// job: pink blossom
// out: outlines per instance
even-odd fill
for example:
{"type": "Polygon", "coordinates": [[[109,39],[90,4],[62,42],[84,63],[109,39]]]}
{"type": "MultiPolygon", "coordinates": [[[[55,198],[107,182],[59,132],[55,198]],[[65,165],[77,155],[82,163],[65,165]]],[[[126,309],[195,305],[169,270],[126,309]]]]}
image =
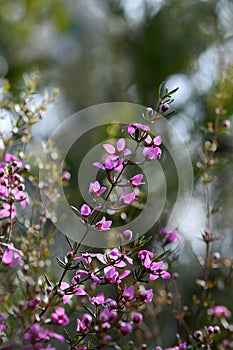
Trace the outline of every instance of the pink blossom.
{"type": "Polygon", "coordinates": [[[161,228],[160,230],[159,228],[158,234],[160,237],[164,237],[164,243],[166,244],[170,244],[176,241],[179,241],[181,243],[185,242],[184,241],[182,237],[178,232],[177,230],[173,230],[171,231],[166,228],[161,228]]]}
{"type": "Polygon", "coordinates": [[[132,331],[132,327],[131,323],[127,322],[119,321],[120,329],[121,332],[123,336],[130,334],[132,331]]]}
{"type": "Polygon", "coordinates": [[[15,167],[20,168],[22,168],[23,164],[17,157],[11,154],[7,154],[9,153],[5,154],[4,159],[4,161],[12,164],[13,163],[15,167]]]}
{"type": "Polygon", "coordinates": [[[128,276],[131,272],[130,270],[125,270],[120,276],[119,273],[114,266],[106,266],[108,267],[104,268],[105,280],[109,282],[110,283],[116,283],[120,284],[122,280],[123,279],[128,276]]]}
{"type": "Polygon", "coordinates": [[[151,107],[147,107],[146,110],[147,114],[151,116],[153,116],[154,112],[154,111],[151,107]]]}
{"type": "Polygon", "coordinates": [[[127,302],[135,300],[134,289],[134,285],[129,286],[128,289],[125,285],[123,293],[124,301],[127,302]]]}
{"type": "Polygon", "coordinates": [[[111,263],[116,267],[117,267],[121,268],[126,266],[128,264],[133,264],[133,259],[127,256],[126,254],[119,252],[118,248],[114,248],[109,254],[109,258],[111,259],[111,263]]]}
{"type": "Polygon", "coordinates": [[[90,254],[91,257],[94,257],[104,264],[109,263],[113,266],[120,268],[122,268],[128,265],[128,264],[132,265],[133,263],[133,259],[129,257],[125,254],[120,252],[118,248],[115,248],[111,250],[109,254],[93,253],[90,254]]]}
{"type": "Polygon", "coordinates": [[[105,300],[104,294],[103,292],[99,294],[95,297],[89,297],[89,301],[93,304],[98,305],[103,305],[105,300]]]}
{"type": "Polygon", "coordinates": [[[104,164],[99,163],[101,162],[96,162],[92,163],[94,166],[102,170],[111,171],[115,170],[116,171],[121,171],[123,167],[124,159],[117,159],[119,158],[114,156],[110,156],[108,157],[107,157],[104,163],[104,164]]]}
{"type": "Polygon", "coordinates": [[[128,205],[132,203],[136,198],[136,196],[135,192],[127,193],[126,192],[125,186],[124,188],[123,186],[122,192],[120,198],[120,199],[123,204],[127,204],[128,205]]]}
{"type": "Polygon", "coordinates": [[[132,186],[136,187],[141,185],[145,183],[142,182],[143,176],[142,174],[138,174],[134,176],[129,180],[132,185],[132,186]]]}
{"type": "Polygon", "coordinates": [[[122,132],[123,131],[127,129],[128,134],[130,135],[134,134],[136,130],[149,131],[150,129],[150,127],[149,126],[138,123],[132,123],[134,124],[126,125],[122,128],[122,132]]]}
{"type": "Polygon", "coordinates": [[[65,312],[65,309],[62,307],[56,307],[55,312],[51,314],[51,318],[53,322],[53,323],[57,323],[58,325],[62,325],[64,326],[68,324],[69,323],[69,319],[65,312]]]}
{"type": "Polygon", "coordinates": [[[141,250],[138,252],[138,256],[141,260],[145,260],[146,256],[148,255],[150,259],[151,257],[151,260],[154,256],[155,255],[151,252],[147,250],[141,250]]]}
{"type": "Polygon", "coordinates": [[[101,187],[99,182],[97,181],[93,182],[95,183],[90,183],[89,190],[89,194],[93,194],[97,196],[101,196],[106,190],[106,187],[101,187]]]}
{"type": "Polygon", "coordinates": [[[144,263],[144,265],[150,275],[150,280],[154,280],[158,278],[159,277],[163,277],[161,278],[166,279],[170,278],[170,273],[169,273],[165,270],[164,269],[164,265],[163,261],[160,261],[156,262],[152,261],[148,254],[146,257],[143,263],[144,263]]]}
{"type": "Polygon", "coordinates": [[[115,268],[111,266],[106,266],[108,267],[104,268],[105,280],[109,282],[110,283],[116,283],[118,276],[119,278],[119,274],[118,272],[115,268]]]}
{"type": "Polygon", "coordinates": [[[7,247],[6,251],[3,254],[2,259],[2,263],[8,266],[12,266],[10,267],[17,265],[21,259],[23,255],[23,252],[20,250],[16,249],[13,245],[12,243],[8,244],[1,242],[0,243],[0,244],[5,246],[7,247]]]}
{"type": "Polygon", "coordinates": [[[28,331],[23,335],[23,339],[27,341],[27,340],[31,342],[31,344],[41,341],[41,340],[46,341],[50,340],[52,337],[57,339],[58,341],[63,342],[64,342],[64,338],[63,336],[52,331],[47,329],[43,329],[39,324],[35,324],[31,325],[28,331]]]}
{"type": "MultiPolygon", "coordinates": [[[[72,294],[66,295],[66,293],[63,297],[63,303],[65,304],[71,299],[73,295],[72,294]]],[[[61,286],[60,284],[61,290],[64,290],[70,288],[70,284],[69,284],[66,282],[61,282],[61,286]]]]}
{"type": "Polygon", "coordinates": [[[75,212],[82,216],[87,217],[92,214],[91,208],[86,204],[84,204],[82,205],[80,210],[79,211],[76,207],[72,206],[71,207],[75,212]]]}
{"type": "Polygon", "coordinates": [[[0,213],[0,219],[3,218],[11,217],[12,221],[16,216],[16,208],[14,204],[10,204],[5,202],[3,204],[2,202],[0,213]]]}
{"type": "Polygon", "coordinates": [[[143,152],[142,152],[144,156],[147,161],[151,161],[153,160],[161,157],[162,153],[161,149],[158,147],[161,143],[161,138],[160,136],[156,136],[153,140],[150,135],[148,135],[145,140],[148,145],[144,147],[143,152]]]}
{"type": "Polygon", "coordinates": [[[122,138],[118,140],[117,145],[116,147],[115,147],[110,144],[104,144],[103,146],[106,151],[110,154],[112,155],[116,155],[119,156],[122,152],[124,157],[125,156],[126,156],[132,153],[131,152],[129,149],[125,149],[125,140],[126,139],[122,138]]]}
{"type": "Polygon", "coordinates": [[[153,160],[161,157],[162,153],[161,149],[158,147],[145,147],[142,152],[145,158],[145,160],[150,161],[152,161],[153,160]]]}
{"type": "Polygon", "coordinates": [[[150,303],[152,301],[153,297],[153,293],[152,289],[148,289],[150,290],[142,290],[140,291],[140,295],[144,302],[146,303],[150,303]]]}
{"type": "Polygon", "coordinates": [[[77,325],[76,330],[79,332],[84,332],[86,335],[88,332],[88,330],[91,324],[92,320],[92,319],[91,315],[85,313],[82,318],[82,320],[78,319],[77,320],[77,325]]]}
{"type": "Polygon", "coordinates": [[[109,321],[111,322],[112,321],[116,319],[117,317],[117,311],[113,310],[109,310],[106,306],[103,311],[100,314],[100,319],[102,322],[109,321]]]}
{"type": "Polygon", "coordinates": [[[61,282],[60,289],[66,293],[70,292],[69,293],[71,294],[65,294],[63,297],[63,303],[65,304],[75,295],[81,296],[86,295],[86,293],[83,288],[79,287],[78,287],[75,285],[76,283],[75,279],[73,279],[74,284],[69,284],[66,282],[61,282]]]}
{"type": "Polygon", "coordinates": [[[214,314],[218,317],[224,317],[229,318],[231,317],[231,313],[228,308],[222,305],[218,305],[214,307],[209,310],[210,315],[211,314],[214,314]]]}
{"type": "Polygon", "coordinates": [[[28,305],[29,308],[34,309],[38,307],[41,301],[40,297],[37,296],[33,298],[34,299],[29,300],[28,305]]]}
{"type": "Polygon", "coordinates": [[[130,230],[125,230],[123,233],[123,237],[127,240],[131,240],[133,235],[132,231],[130,230]]]}
{"type": "Polygon", "coordinates": [[[222,124],[223,127],[228,128],[231,126],[231,121],[229,120],[224,120],[222,124]]]}
{"type": "Polygon", "coordinates": [[[62,181],[69,181],[71,177],[71,175],[68,171],[64,171],[66,172],[63,172],[62,177],[62,181]]]}
{"type": "Polygon", "coordinates": [[[100,221],[95,224],[95,226],[98,230],[103,231],[109,230],[111,226],[112,222],[111,220],[106,220],[106,219],[104,216],[100,221]]]}
{"type": "Polygon", "coordinates": [[[13,194],[16,201],[20,201],[20,204],[22,208],[25,208],[28,202],[29,202],[28,200],[28,196],[24,193],[26,192],[20,191],[17,189],[13,189],[11,192],[11,194],[13,194]]]}

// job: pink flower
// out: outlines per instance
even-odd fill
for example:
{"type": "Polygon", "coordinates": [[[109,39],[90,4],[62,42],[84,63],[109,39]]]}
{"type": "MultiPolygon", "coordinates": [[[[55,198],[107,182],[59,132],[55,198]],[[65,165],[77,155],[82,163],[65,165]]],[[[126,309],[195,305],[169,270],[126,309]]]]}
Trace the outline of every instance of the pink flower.
{"type": "Polygon", "coordinates": [[[89,297],[89,301],[93,304],[98,305],[103,305],[105,301],[104,293],[103,292],[99,294],[95,297],[89,297]]]}
{"type": "Polygon", "coordinates": [[[135,132],[140,130],[145,131],[149,131],[150,129],[150,127],[149,126],[138,123],[132,123],[134,124],[127,125],[122,128],[122,132],[123,131],[127,129],[128,134],[131,135],[135,133],[135,132]]]}
{"type": "Polygon", "coordinates": [[[128,264],[133,264],[133,259],[127,256],[126,254],[119,252],[118,248],[114,248],[109,254],[109,258],[111,259],[111,263],[116,267],[117,267],[121,268],[126,266],[128,264]]]}
{"type": "Polygon", "coordinates": [[[125,149],[125,140],[126,139],[122,138],[118,140],[116,148],[110,144],[104,144],[103,146],[106,151],[110,154],[112,155],[116,155],[119,156],[122,152],[124,157],[125,156],[126,156],[132,153],[131,152],[129,149],[125,149]]]}
{"type": "Polygon", "coordinates": [[[41,301],[40,297],[38,296],[34,297],[33,299],[29,300],[28,305],[29,308],[34,309],[38,307],[41,301]]]}
{"type": "Polygon", "coordinates": [[[124,300],[125,302],[129,302],[135,300],[134,289],[134,285],[129,286],[128,289],[125,285],[123,293],[124,300]]]}
{"type": "Polygon", "coordinates": [[[22,168],[23,164],[18,158],[11,154],[5,154],[4,159],[5,162],[11,163],[14,167],[21,168],[22,168]]]}
{"type": "Polygon", "coordinates": [[[106,190],[106,187],[101,187],[99,182],[97,181],[93,182],[95,183],[90,183],[89,190],[89,194],[93,194],[97,196],[101,196],[106,190]]]}
{"type": "Polygon", "coordinates": [[[0,219],[2,218],[6,218],[10,217],[13,220],[16,216],[16,208],[14,204],[10,204],[5,202],[3,204],[2,202],[0,213],[0,219]]]}
{"type": "Polygon", "coordinates": [[[162,153],[161,149],[158,147],[145,147],[142,152],[145,158],[145,160],[150,161],[152,161],[153,160],[161,157],[162,153]]]}
{"type": "MultiPolygon", "coordinates": [[[[66,295],[66,293],[63,297],[63,303],[65,304],[71,299],[73,295],[72,294],[66,295]]],[[[61,290],[64,290],[70,288],[70,285],[66,282],[61,282],[61,286],[60,284],[61,290]]]]}
{"type": "Polygon", "coordinates": [[[105,307],[103,311],[100,314],[100,319],[102,322],[109,321],[111,322],[112,321],[116,319],[117,317],[117,311],[115,310],[109,310],[109,308],[105,307]]]}
{"type": "Polygon", "coordinates": [[[121,171],[123,167],[124,159],[118,159],[118,157],[116,156],[110,156],[108,157],[107,157],[104,163],[104,164],[99,163],[101,162],[96,162],[92,163],[94,166],[102,170],[111,171],[115,170],[116,171],[121,171]]]}
{"type": "Polygon", "coordinates": [[[126,192],[125,186],[124,188],[123,186],[122,192],[120,198],[120,199],[123,204],[127,204],[128,205],[132,203],[136,198],[136,196],[135,192],[127,193],[126,192]]]}
{"type": "Polygon", "coordinates": [[[63,342],[64,342],[64,338],[63,336],[52,331],[47,329],[43,329],[39,324],[33,324],[25,334],[23,335],[23,339],[27,341],[27,340],[30,341],[31,344],[33,344],[42,340],[47,341],[51,339],[52,337],[57,339],[58,341],[63,342]]]}
{"type": "Polygon", "coordinates": [[[105,280],[109,282],[110,283],[116,283],[120,284],[122,281],[122,279],[126,277],[131,273],[130,270],[125,270],[120,276],[119,274],[115,267],[111,266],[106,266],[108,267],[104,268],[105,280]]]}
{"type": "Polygon", "coordinates": [[[148,135],[145,140],[148,145],[149,146],[145,146],[142,153],[147,161],[151,161],[157,158],[160,158],[162,154],[162,152],[160,148],[158,147],[161,143],[161,138],[160,136],[156,136],[153,140],[150,135],[148,135]]]}
{"type": "Polygon", "coordinates": [[[224,317],[229,318],[231,317],[231,313],[227,307],[220,305],[214,307],[210,309],[209,310],[209,314],[214,314],[218,317],[224,317]]]}
{"type": "Polygon", "coordinates": [[[228,128],[231,126],[231,121],[229,120],[224,120],[222,124],[223,127],[228,128]]]}
{"type": "Polygon", "coordinates": [[[121,334],[125,336],[126,335],[130,334],[132,331],[132,327],[131,323],[127,322],[119,321],[120,328],[121,334]]]}
{"type": "Polygon", "coordinates": [[[14,244],[8,244],[1,242],[0,243],[0,244],[6,246],[7,248],[7,249],[3,254],[2,258],[2,262],[4,265],[11,266],[11,267],[17,265],[21,259],[23,255],[23,252],[20,250],[16,249],[13,245],[14,244]]]}
{"type": "Polygon", "coordinates": [[[55,310],[55,312],[51,314],[51,318],[53,322],[59,324],[57,325],[62,325],[64,326],[68,324],[69,323],[69,319],[65,312],[65,309],[62,307],[57,307],[55,310]]]}
{"type": "Polygon", "coordinates": [[[127,240],[131,240],[133,235],[132,231],[130,230],[125,230],[123,233],[123,237],[127,240]]]}
{"type": "Polygon", "coordinates": [[[62,181],[69,181],[71,177],[71,175],[68,171],[64,171],[66,172],[63,172],[62,177],[62,181]]]}
{"type": "Polygon", "coordinates": [[[90,327],[92,320],[92,316],[88,314],[84,314],[82,318],[82,322],[80,319],[77,319],[77,325],[76,330],[79,332],[84,332],[86,335],[88,332],[88,328],[90,327]]]}
{"type": "Polygon", "coordinates": [[[28,202],[28,197],[26,193],[22,191],[20,191],[17,189],[13,189],[11,193],[12,194],[13,194],[16,201],[20,201],[20,204],[22,208],[25,208],[27,204],[29,201],[28,202]]]}
{"type": "Polygon", "coordinates": [[[147,107],[146,110],[146,111],[149,116],[153,116],[154,112],[154,111],[151,107],[147,107]]]}
{"type": "Polygon", "coordinates": [[[75,212],[82,216],[87,217],[92,214],[91,208],[86,204],[83,204],[80,210],[79,211],[76,207],[72,206],[71,207],[75,212]]]}
{"type": "Polygon", "coordinates": [[[142,174],[138,174],[134,176],[129,180],[133,187],[136,187],[141,185],[145,183],[142,182],[143,176],[142,174]]]}
{"type": "Polygon", "coordinates": [[[144,302],[146,303],[150,303],[152,301],[153,297],[153,293],[152,289],[148,289],[150,290],[142,290],[140,291],[140,295],[144,302]]]}
{"type": "Polygon", "coordinates": [[[147,255],[144,261],[144,265],[150,275],[150,280],[154,280],[158,278],[159,277],[163,277],[161,278],[166,279],[170,278],[170,273],[169,273],[165,270],[164,269],[164,265],[163,261],[161,261],[155,262],[150,259],[149,255],[147,255]]]}
{"type": "Polygon", "coordinates": [[[111,263],[111,266],[122,268],[128,265],[128,264],[132,265],[133,263],[133,259],[129,257],[125,254],[120,252],[118,248],[115,248],[111,250],[109,254],[94,253],[90,254],[91,257],[95,257],[101,262],[105,265],[107,263],[111,263]]]}
{"type": "Polygon", "coordinates": [[[103,231],[109,230],[111,226],[112,222],[111,220],[106,220],[106,219],[104,216],[100,221],[95,224],[95,226],[98,230],[103,231]]]}
{"type": "Polygon", "coordinates": [[[141,260],[145,260],[145,259],[147,256],[148,255],[150,259],[151,257],[151,260],[154,256],[155,255],[151,252],[147,250],[141,250],[138,252],[138,256],[141,260]]]}
{"type": "Polygon", "coordinates": [[[83,288],[79,287],[77,287],[71,284],[71,285],[66,282],[61,282],[60,288],[66,293],[66,292],[70,292],[70,294],[65,294],[63,297],[63,303],[65,304],[71,299],[73,295],[76,295],[81,296],[86,295],[86,293],[83,288]]]}
{"type": "Polygon", "coordinates": [[[166,228],[161,228],[160,230],[159,228],[158,234],[160,237],[164,237],[164,243],[166,244],[170,244],[177,241],[181,243],[185,242],[184,241],[182,237],[178,232],[177,230],[173,230],[171,231],[166,228]]]}

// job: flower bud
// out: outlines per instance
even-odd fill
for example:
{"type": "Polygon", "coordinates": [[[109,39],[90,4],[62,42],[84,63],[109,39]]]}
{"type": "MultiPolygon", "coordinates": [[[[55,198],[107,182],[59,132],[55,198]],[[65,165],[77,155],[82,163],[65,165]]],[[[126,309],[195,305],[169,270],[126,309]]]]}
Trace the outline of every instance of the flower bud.
{"type": "Polygon", "coordinates": [[[162,103],[161,109],[164,113],[165,112],[169,109],[169,104],[168,103],[164,103],[163,105],[162,103]]]}
{"type": "Polygon", "coordinates": [[[231,126],[231,124],[230,120],[224,120],[222,124],[223,127],[227,128],[231,126]]]}
{"type": "Polygon", "coordinates": [[[132,331],[132,325],[128,322],[126,322],[120,321],[120,330],[123,336],[124,334],[124,336],[130,334],[132,331]]]}
{"type": "Polygon", "coordinates": [[[127,240],[131,240],[132,238],[132,231],[130,230],[125,230],[123,233],[123,237],[127,240]]]}
{"type": "Polygon", "coordinates": [[[137,312],[136,312],[132,314],[132,319],[133,323],[140,324],[142,322],[143,318],[142,314],[137,312]]]}

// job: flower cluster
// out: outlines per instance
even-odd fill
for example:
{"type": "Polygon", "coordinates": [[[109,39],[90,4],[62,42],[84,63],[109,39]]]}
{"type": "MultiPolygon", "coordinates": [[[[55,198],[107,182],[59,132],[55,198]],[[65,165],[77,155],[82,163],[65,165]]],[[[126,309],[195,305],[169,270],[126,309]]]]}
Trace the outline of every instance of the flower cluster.
{"type": "MultiPolygon", "coordinates": [[[[143,318],[142,313],[136,310],[142,310],[144,306],[152,301],[153,297],[153,293],[152,289],[146,289],[135,277],[133,267],[135,263],[134,259],[130,257],[118,248],[115,248],[105,253],[82,253],[72,257],[72,264],[75,268],[75,273],[70,283],[64,282],[61,283],[61,289],[63,293],[63,304],[69,303],[74,295],[80,299],[89,313],[85,312],[82,317],[77,319],[77,323],[76,330],[78,339],[82,339],[85,336],[96,334],[101,344],[107,344],[118,339],[119,336],[126,336],[133,332],[134,328],[142,322],[143,318]],[[108,285],[113,285],[117,286],[115,298],[106,297],[104,291],[93,295],[93,291],[108,285]],[[131,284],[127,286],[129,279],[131,280],[131,284]],[[112,329],[115,329],[115,334],[112,333],[112,329]],[[92,286],[90,291],[88,286],[92,286]]],[[[163,261],[154,262],[150,259],[156,258],[154,254],[147,250],[139,250],[137,254],[142,263],[140,275],[151,280],[159,278],[167,279],[171,276],[165,269],[163,261]]],[[[64,324],[66,323],[66,318],[64,318],[64,309],[58,308],[57,313],[52,314],[51,318],[64,324]]],[[[75,305],[78,302],[74,301],[75,305]]]]}
{"type": "Polygon", "coordinates": [[[0,163],[0,198],[1,202],[0,219],[7,218],[12,220],[16,217],[17,213],[15,203],[20,202],[21,207],[24,209],[28,201],[28,198],[25,189],[24,179],[21,173],[26,170],[30,170],[30,167],[28,165],[24,166],[22,162],[18,158],[11,154],[5,154],[4,161],[0,163]]]}
{"type": "MultiPolygon", "coordinates": [[[[0,164],[0,212],[1,218],[0,265],[1,280],[0,289],[0,345],[1,349],[44,350],[54,350],[58,348],[73,350],[108,349],[143,350],[185,350],[204,349],[229,350],[233,348],[232,305],[224,301],[227,288],[231,289],[233,268],[232,259],[225,257],[222,251],[211,251],[212,242],[217,240],[210,218],[216,207],[210,208],[209,187],[205,190],[207,219],[201,238],[207,250],[204,257],[198,255],[200,271],[190,274],[191,280],[197,275],[195,292],[192,296],[191,306],[183,304],[180,291],[184,278],[178,279],[182,272],[174,270],[179,251],[177,245],[184,242],[178,230],[167,227],[151,230],[154,240],[147,234],[141,238],[139,231],[127,229],[119,235],[119,245],[105,250],[90,249],[82,245],[83,241],[74,242],[67,238],[68,252],[56,259],[62,270],[59,280],[51,261],[51,245],[54,238],[52,223],[57,220],[55,211],[47,212],[37,195],[39,189],[47,201],[62,200],[56,190],[57,181],[69,186],[70,173],[65,170],[59,180],[57,169],[58,153],[51,152],[51,158],[43,165],[38,159],[33,162],[49,170],[49,177],[43,183],[21,160],[26,159],[25,150],[30,140],[30,131],[33,124],[44,115],[45,105],[37,109],[33,103],[33,97],[29,98],[33,84],[22,93],[23,101],[13,106],[12,121],[12,133],[9,140],[3,138],[3,158],[0,164]],[[175,318],[177,329],[162,330],[161,323],[167,325],[166,318],[170,312],[175,318]],[[30,193],[30,208],[23,210],[29,201],[26,193],[30,193]],[[30,172],[26,182],[23,173],[27,171],[30,172]],[[18,156],[13,155],[16,144],[18,156]],[[172,336],[177,333],[177,342],[172,336]]],[[[124,126],[121,131],[128,135],[118,138],[115,144],[103,143],[105,158],[98,160],[92,164],[98,169],[98,177],[89,184],[90,203],[83,203],[80,208],[72,207],[84,225],[86,236],[92,228],[96,230],[96,235],[108,235],[108,231],[117,223],[117,210],[134,213],[126,217],[131,220],[145,198],[143,191],[146,183],[142,166],[162,157],[161,136],[153,135],[149,125],[162,115],[169,115],[171,96],[176,90],[169,91],[161,86],[157,109],[147,108],[144,117],[147,121],[146,125],[134,122],[124,126]],[[129,138],[133,147],[128,147],[129,138]]],[[[209,122],[206,131],[211,136],[205,144],[203,152],[203,163],[198,164],[204,188],[213,182],[212,165],[219,161],[214,155],[217,148],[217,134],[226,135],[231,124],[223,106],[216,110],[217,122],[209,122]]],[[[54,150],[53,145],[47,144],[48,150],[54,150]]],[[[5,99],[2,106],[8,105],[5,99]]]]}
{"type": "Polygon", "coordinates": [[[107,187],[102,185],[97,181],[91,182],[89,186],[89,193],[97,206],[91,209],[89,205],[85,203],[78,209],[72,205],[73,210],[81,217],[83,222],[91,227],[100,231],[104,231],[109,230],[112,224],[112,220],[107,220],[105,216],[101,218],[98,222],[94,222],[97,216],[96,211],[99,209],[107,206],[107,202],[110,201],[109,207],[112,209],[118,209],[121,205],[126,206],[131,204],[138,199],[137,195],[139,186],[143,185],[143,174],[139,173],[126,180],[123,176],[125,168],[131,165],[139,165],[135,160],[135,156],[139,150],[144,159],[140,165],[142,164],[147,161],[151,161],[161,157],[162,153],[161,149],[159,147],[161,143],[161,137],[157,136],[152,139],[149,133],[151,127],[138,123],[132,123],[123,127],[122,132],[127,131],[128,135],[136,142],[136,148],[132,151],[126,147],[126,142],[125,138],[120,138],[117,142],[116,146],[109,144],[104,144],[103,147],[108,154],[103,162],[94,162],[93,165],[106,173],[106,178],[108,181],[110,187],[107,192],[107,187]],[[99,199],[105,192],[104,204],[99,201],[99,199]]]}

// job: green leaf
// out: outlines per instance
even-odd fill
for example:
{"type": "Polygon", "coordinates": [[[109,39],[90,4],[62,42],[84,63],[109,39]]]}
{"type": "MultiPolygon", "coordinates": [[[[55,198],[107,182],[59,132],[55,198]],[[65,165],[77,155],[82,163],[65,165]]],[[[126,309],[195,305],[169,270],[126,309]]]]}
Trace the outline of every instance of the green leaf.
{"type": "Polygon", "coordinates": [[[66,263],[61,260],[61,259],[57,257],[56,259],[57,259],[59,265],[63,268],[67,267],[66,266],[66,263]]]}
{"type": "Polygon", "coordinates": [[[71,249],[72,249],[72,245],[68,237],[66,235],[65,237],[67,242],[70,248],[71,249]]]}
{"type": "Polygon", "coordinates": [[[158,95],[160,99],[161,97],[164,89],[165,83],[165,81],[163,81],[160,85],[158,91],[158,95]]]}
{"type": "Polygon", "coordinates": [[[52,285],[47,276],[45,275],[44,275],[46,282],[46,284],[50,287],[52,287],[52,285]]]}
{"type": "Polygon", "coordinates": [[[64,336],[68,344],[72,345],[72,340],[69,335],[66,329],[64,329],[64,336]]]}
{"type": "Polygon", "coordinates": [[[169,90],[169,95],[171,95],[175,93],[179,90],[179,87],[178,87],[174,89],[170,91],[169,90]]]}

